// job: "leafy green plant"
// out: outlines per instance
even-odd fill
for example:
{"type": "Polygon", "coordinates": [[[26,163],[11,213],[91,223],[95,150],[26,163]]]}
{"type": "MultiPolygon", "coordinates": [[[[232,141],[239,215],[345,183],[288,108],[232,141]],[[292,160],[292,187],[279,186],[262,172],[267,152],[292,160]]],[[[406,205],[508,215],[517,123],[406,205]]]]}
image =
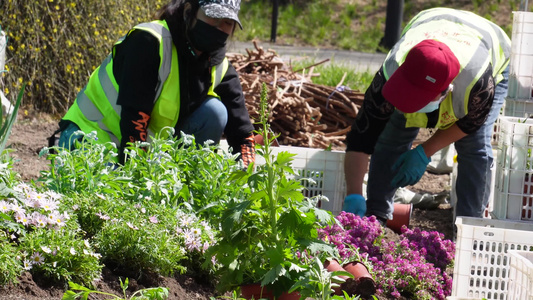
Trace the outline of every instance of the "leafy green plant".
{"type": "Polygon", "coordinates": [[[210,297],[210,300],[224,299],[239,300],[248,300],[245,298],[240,297],[238,292],[235,290],[231,292],[231,296],[226,296],[210,297]]]}
{"type": "Polygon", "coordinates": [[[79,191],[85,191],[91,193],[108,193],[117,197],[120,196],[121,183],[127,182],[129,178],[121,178],[117,174],[112,172],[115,166],[109,162],[113,162],[118,154],[116,146],[112,143],[99,144],[97,142],[96,131],[86,134],[81,131],[74,132],[82,136],[81,142],[76,141],[77,147],[71,151],[67,150],[61,147],[43,148],[39,154],[42,157],[46,157],[51,163],[49,170],[41,171],[41,175],[39,181],[53,190],[59,193],[67,195],[79,191]]]}
{"type": "Polygon", "coordinates": [[[250,165],[246,171],[238,170],[233,173],[234,184],[239,186],[247,193],[246,197],[228,202],[224,213],[220,219],[221,229],[218,242],[209,248],[206,255],[215,258],[219,281],[218,288],[223,292],[235,289],[244,284],[259,283],[272,291],[277,296],[286,291],[302,276],[307,267],[300,256],[319,251],[329,253],[333,248],[318,239],[317,227],[335,220],[330,213],[315,207],[313,202],[302,195],[302,186],[299,181],[292,179],[295,173],[291,166],[292,154],[283,151],[275,157],[271,154],[270,143],[274,136],[265,134],[269,132],[266,85],[263,84],[261,95],[260,132],[268,141],[258,149],[258,154],[264,156],[265,164],[258,166],[250,165]]]}
{"type": "Polygon", "coordinates": [[[124,199],[108,197],[101,194],[93,195],[79,194],[68,198],[70,203],[76,208],[74,212],[82,229],[87,233],[87,237],[102,256],[102,260],[106,265],[119,267],[141,275],[148,272],[157,272],[163,275],[168,275],[187,272],[190,276],[208,276],[211,271],[198,268],[203,258],[203,253],[208,246],[215,241],[216,230],[211,227],[208,222],[191,212],[167,204],[155,203],[145,199],[134,202],[124,199]]]}
{"type": "Polygon", "coordinates": [[[335,271],[331,272],[324,267],[323,260],[319,258],[321,256],[316,256],[308,263],[309,267],[302,279],[294,284],[289,291],[290,292],[298,290],[303,298],[305,299],[309,297],[316,300],[327,300],[332,299],[333,288],[338,288],[345,280],[341,276],[346,276],[353,277],[353,275],[345,271],[335,271]]]}
{"type": "Polygon", "coordinates": [[[132,26],[142,22],[150,21],[156,10],[169,1],[163,0],[147,1],[127,0],[115,1],[112,6],[102,1],[62,1],[56,0],[38,1],[10,0],[0,2],[0,11],[2,11],[2,25],[10,29],[8,33],[10,43],[7,49],[7,55],[10,59],[6,68],[17,66],[19,77],[9,73],[4,77],[6,85],[17,91],[21,86],[20,77],[29,79],[27,104],[32,104],[35,108],[48,113],[64,113],[72,103],[76,95],[87,82],[87,74],[95,69],[109,52],[110,48],[117,39],[125,35],[132,26]],[[26,22],[32,23],[31,29],[26,22]]]}
{"type": "Polygon", "coordinates": [[[119,278],[120,283],[123,293],[123,299],[113,294],[108,293],[89,289],[85,287],[69,281],[69,287],[70,289],[65,292],[62,298],[64,300],[74,300],[79,298],[87,300],[90,294],[98,294],[107,296],[111,296],[107,299],[120,300],[163,300],[168,298],[169,294],[168,289],[164,287],[148,288],[142,289],[135,292],[129,297],[127,297],[126,292],[128,286],[129,280],[127,277],[124,282],[119,278]]]}
{"type": "Polygon", "coordinates": [[[101,267],[99,260],[99,254],[95,253],[88,241],[84,240],[78,224],[70,218],[66,208],[61,201],[61,195],[47,190],[40,191],[25,183],[20,183],[12,188],[2,188],[2,200],[0,200],[0,227],[9,239],[9,244],[4,245],[5,249],[11,248],[15,250],[20,266],[33,274],[40,275],[51,281],[59,281],[75,279],[81,282],[89,283],[100,277],[101,267]]]}
{"type": "Polygon", "coordinates": [[[18,95],[15,103],[11,112],[11,114],[7,114],[7,118],[4,120],[4,113],[0,107],[0,154],[4,149],[6,143],[11,132],[12,127],[16,119],[18,111],[24,92],[25,86],[26,88],[26,83],[24,83],[21,88],[18,95]]]}
{"type": "MultiPolygon", "coordinates": [[[[242,190],[231,182],[231,172],[243,166],[235,160],[236,156],[221,147],[208,144],[197,146],[193,136],[184,134],[179,138],[164,138],[165,134],[155,136],[151,143],[137,143],[126,149],[127,159],[123,166],[115,165],[109,163],[117,153],[116,146],[110,143],[103,145],[96,143],[94,133],[85,134],[80,147],[71,151],[54,146],[55,154],[50,154],[50,149],[43,149],[40,155],[46,155],[51,162],[51,170],[41,172],[40,181],[58,192],[67,194],[82,190],[88,191],[94,194],[101,193],[132,201],[148,201],[176,206],[181,206],[207,217],[213,217],[222,213],[225,201],[242,195],[242,190]]],[[[173,135],[173,129],[167,128],[169,135],[173,135]]]]}
{"type": "MultiPolygon", "coordinates": [[[[6,236],[5,232],[1,232],[0,235],[0,285],[5,285],[9,283],[18,283],[18,277],[23,273],[23,267],[18,256],[17,250],[16,246],[9,242],[9,236],[6,236]]],[[[5,217],[6,214],[0,213],[0,217],[5,217]]]]}

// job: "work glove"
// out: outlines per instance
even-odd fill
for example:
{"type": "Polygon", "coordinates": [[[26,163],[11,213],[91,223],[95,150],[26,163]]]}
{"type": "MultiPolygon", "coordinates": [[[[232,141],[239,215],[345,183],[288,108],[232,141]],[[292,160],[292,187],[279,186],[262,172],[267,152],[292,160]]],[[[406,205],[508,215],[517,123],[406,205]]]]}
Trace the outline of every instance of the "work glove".
{"type": "Polygon", "coordinates": [[[250,163],[255,163],[255,142],[253,134],[251,134],[251,135],[244,139],[244,141],[242,145],[241,143],[240,150],[241,154],[239,158],[243,160],[244,165],[246,169],[250,163]]]}
{"type": "Polygon", "coordinates": [[[397,173],[392,180],[391,184],[394,188],[403,187],[417,183],[421,178],[425,172],[427,166],[432,159],[427,157],[421,144],[414,149],[408,151],[402,154],[395,163],[392,167],[392,171],[397,173]]]}
{"type": "Polygon", "coordinates": [[[366,211],[366,201],[364,197],[362,195],[358,194],[350,194],[345,197],[342,210],[346,212],[352,213],[362,217],[365,215],[366,211]]]}

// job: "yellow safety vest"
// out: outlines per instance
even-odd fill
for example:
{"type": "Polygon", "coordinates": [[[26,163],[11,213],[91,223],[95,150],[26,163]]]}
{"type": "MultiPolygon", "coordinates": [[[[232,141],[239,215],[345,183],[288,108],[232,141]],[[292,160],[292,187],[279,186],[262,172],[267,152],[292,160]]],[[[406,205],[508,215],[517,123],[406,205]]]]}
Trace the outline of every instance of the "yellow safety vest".
{"type": "MultiPolygon", "coordinates": [[[[96,130],[99,143],[114,142],[118,147],[122,138],[119,125],[121,113],[121,106],[117,104],[119,87],[113,74],[113,58],[115,54],[115,47],[113,50],[96,70],[91,74],[88,84],[78,94],[76,100],[63,119],[72,121],[78,125],[82,131],[88,133],[96,130]]],[[[177,123],[180,110],[180,103],[179,68],[177,51],[175,47],[166,21],[155,21],[147,23],[143,23],[136,26],[114,45],[120,44],[134,29],[148,31],[160,41],[159,53],[161,59],[158,74],[158,80],[153,108],[148,126],[148,133],[149,139],[166,127],[174,127],[177,123]]],[[[212,68],[211,79],[211,85],[207,95],[220,98],[214,91],[215,87],[219,85],[228,70],[229,63],[226,57],[220,64],[212,68]]]]}
{"type": "MultiPolygon", "coordinates": [[[[446,129],[468,113],[468,102],[471,90],[489,65],[492,65],[494,78],[496,83],[500,82],[503,78],[502,73],[509,63],[511,48],[511,41],[504,31],[495,24],[471,12],[445,8],[435,8],[421,12],[410,21],[403,31],[400,39],[390,52],[385,60],[383,70],[387,81],[404,61],[407,54],[411,48],[423,40],[428,39],[434,39],[444,43],[450,48],[460,62],[460,72],[454,81],[454,89],[441,104],[439,110],[439,117],[435,128],[446,129]]],[[[406,113],[406,127],[427,127],[428,120],[426,113],[406,113]]]]}

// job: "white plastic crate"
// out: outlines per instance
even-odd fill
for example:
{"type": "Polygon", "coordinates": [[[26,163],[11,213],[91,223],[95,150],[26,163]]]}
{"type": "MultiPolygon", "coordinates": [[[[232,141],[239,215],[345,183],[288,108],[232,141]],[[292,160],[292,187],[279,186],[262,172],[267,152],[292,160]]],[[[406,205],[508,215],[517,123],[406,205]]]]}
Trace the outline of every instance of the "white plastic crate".
{"type": "MultiPolygon", "coordinates": [[[[304,194],[308,197],[313,197],[318,195],[322,195],[327,197],[330,201],[322,201],[318,204],[320,208],[330,211],[335,215],[341,212],[346,190],[344,175],[344,151],[326,151],[322,149],[318,149],[290,146],[282,146],[278,147],[271,147],[273,156],[283,151],[297,155],[293,157],[292,165],[293,169],[299,174],[298,178],[310,178],[314,180],[315,184],[305,181],[301,183],[305,188],[304,194]]],[[[264,158],[258,155],[256,159],[256,164],[264,164],[264,158]]]]}
{"type": "Polygon", "coordinates": [[[502,111],[504,116],[515,117],[526,117],[533,116],[533,99],[524,100],[520,99],[511,99],[507,97],[504,102],[502,111]]]}
{"type": "Polygon", "coordinates": [[[514,11],[513,14],[512,37],[509,80],[508,97],[512,99],[520,99],[525,100],[533,98],[532,92],[533,86],[533,12],[514,11]]]}
{"type": "Polygon", "coordinates": [[[530,250],[533,246],[533,222],[525,222],[463,217],[457,217],[456,221],[457,229],[457,236],[452,291],[452,296],[461,299],[465,298],[506,299],[508,291],[509,257],[508,250],[530,250]]]}
{"type": "Polygon", "coordinates": [[[499,148],[496,169],[496,181],[494,197],[494,205],[492,214],[499,219],[503,219],[533,221],[533,119],[529,119],[512,117],[500,116],[500,135],[498,147],[499,148]]]}
{"type": "Polygon", "coordinates": [[[509,287],[508,300],[533,300],[533,252],[525,251],[509,250],[510,258],[509,287]]]}

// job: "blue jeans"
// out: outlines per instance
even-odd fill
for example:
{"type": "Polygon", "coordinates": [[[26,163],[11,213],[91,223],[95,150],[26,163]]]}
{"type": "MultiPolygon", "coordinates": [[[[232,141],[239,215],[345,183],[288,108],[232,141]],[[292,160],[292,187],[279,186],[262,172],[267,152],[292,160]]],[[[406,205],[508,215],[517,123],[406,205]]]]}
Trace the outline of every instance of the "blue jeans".
{"type": "MultiPolygon", "coordinates": [[[[505,98],[507,94],[508,82],[508,69],[503,73],[504,79],[496,86],[493,104],[487,120],[479,130],[455,142],[458,166],[456,185],[457,204],[455,208],[457,216],[482,217],[485,208],[489,200],[491,183],[491,170],[493,166],[492,137],[494,130],[494,124],[499,115],[505,98]]],[[[371,158],[370,162],[367,186],[367,215],[374,215],[392,220],[393,209],[393,199],[396,189],[390,185],[395,173],[390,170],[392,166],[401,154],[411,149],[412,143],[419,132],[419,128],[405,128],[405,117],[400,113],[395,111],[378,140],[371,158]]]]}
{"type": "MultiPolygon", "coordinates": [[[[190,115],[186,121],[182,123],[180,127],[176,129],[176,135],[181,131],[187,134],[194,135],[197,144],[203,144],[206,140],[211,140],[218,144],[227,123],[228,117],[227,109],[219,99],[213,97],[209,97],[190,115]]],[[[80,140],[84,136],[73,133],[81,129],[75,124],[71,123],[61,133],[58,145],[68,149],[73,149],[75,140],[80,140]]]]}
{"type": "Polygon", "coordinates": [[[215,144],[219,143],[228,120],[228,113],[226,108],[222,102],[218,99],[213,97],[209,97],[201,104],[199,108],[194,111],[176,130],[176,134],[178,134],[182,131],[187,134],[194,135],[196,144],[202,144],[208,140],[212,140],[215,144]]]}

